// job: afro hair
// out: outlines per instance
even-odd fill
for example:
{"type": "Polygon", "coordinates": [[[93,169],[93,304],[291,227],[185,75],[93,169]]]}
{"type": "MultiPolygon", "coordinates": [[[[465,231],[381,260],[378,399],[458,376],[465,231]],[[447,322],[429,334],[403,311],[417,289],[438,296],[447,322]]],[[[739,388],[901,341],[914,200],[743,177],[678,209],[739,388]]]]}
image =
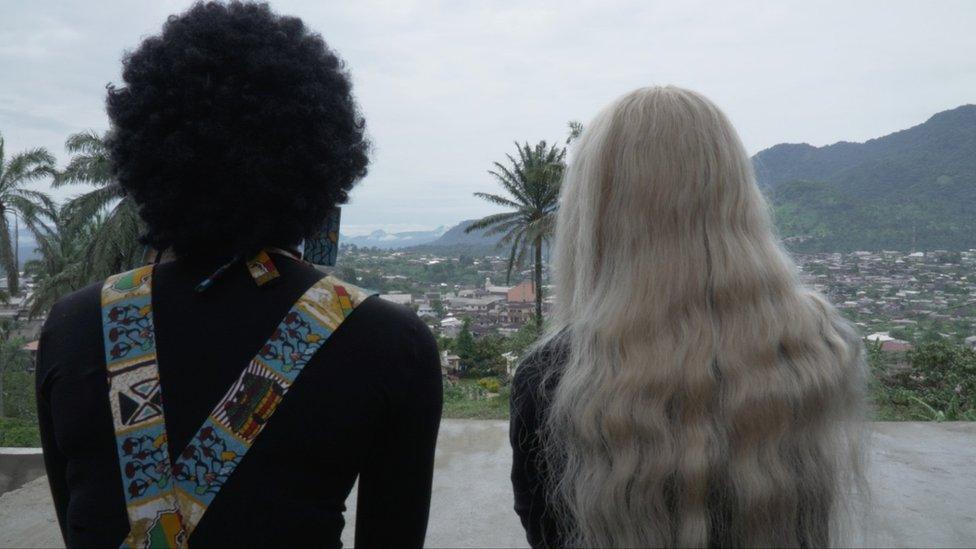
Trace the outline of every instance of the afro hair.
{"type": "Polygon", "coordinates": [[[350,79],[340,58],[298,18],[275,15],[266,4],[206,2],[168,19],[160,35],[149,37],[123,58],[123,87],[108,86],[107,110],[112,125],[107,142],[113,172],[122,188],[134,200],[147,227],[143,242],[159,250],[171,249],[179,256],[221,253],[246,254],[267,246],[292,246],[317,231],[331,208],[346,201],[353,184],[367,173],[369,145],[364,123],[352,95],[350,79]]]}

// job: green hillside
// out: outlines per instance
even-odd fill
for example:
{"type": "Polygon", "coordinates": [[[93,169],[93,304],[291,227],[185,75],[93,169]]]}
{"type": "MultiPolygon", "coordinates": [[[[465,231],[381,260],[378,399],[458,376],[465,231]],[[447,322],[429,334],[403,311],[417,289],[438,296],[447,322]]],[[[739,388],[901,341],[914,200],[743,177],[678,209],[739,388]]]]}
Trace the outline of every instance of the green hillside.
{"type": "Polygon", "coordinates": [[[753,157],[758,181],[773,205],[779,230],[791,249],[806,252],[868,250],[948,249],[952,250],[976,248],[976,105],[967,105],[937,114],[921,125],[862,143],[843,142],[819,148],[804,144],[781,144],[762,151],[753,157]]]}

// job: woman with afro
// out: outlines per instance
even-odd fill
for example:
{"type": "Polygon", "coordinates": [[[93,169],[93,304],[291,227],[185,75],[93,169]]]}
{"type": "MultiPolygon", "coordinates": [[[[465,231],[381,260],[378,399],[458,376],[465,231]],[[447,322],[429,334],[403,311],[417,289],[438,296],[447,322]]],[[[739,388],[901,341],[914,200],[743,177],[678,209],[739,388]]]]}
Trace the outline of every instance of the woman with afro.
{"type": "Polygon", "coordinates": [[[342,60],[297,18],[278,16],[262,3],[201,3],[168,19],[159,35],[149,37],[123,59],[123,84],[108,90],[110,165],[119,184],[137,205],[146,228],[143,240],[156,256],[168,258],[72,293],[54,305],[42,333],[37,362],[37,395],[45,462],[59,522],[67,546],[340,546],[345,501],[358,480],[354,540],[357,546],[421,546],[426,532],[436,436],[441,412],[441,380],[436,344],[427,327],[408,309],[380,300],[354,284],[325,275],[298,254],[301,243],[311,240],[367,169],[369,145],[342,60]]]}

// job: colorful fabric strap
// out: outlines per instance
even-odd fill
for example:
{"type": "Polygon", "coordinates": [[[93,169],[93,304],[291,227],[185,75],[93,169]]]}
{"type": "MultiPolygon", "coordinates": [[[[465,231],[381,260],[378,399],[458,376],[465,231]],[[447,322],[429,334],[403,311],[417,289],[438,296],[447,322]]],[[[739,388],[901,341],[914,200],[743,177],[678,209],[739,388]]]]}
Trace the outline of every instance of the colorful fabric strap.
{"type": "Polygon", "coordinates": [[[110,400],[130,530],[121,547],[186,547],[190,535],[308,362],[349,315],[371,293],[328,276],[315,283],[295,303],[262,348],[235,381],[173,464],[170,460],[157,365],[151,295],[153,266],[145,266],[107,279],[102,289],[102,315],[110,400]]]}

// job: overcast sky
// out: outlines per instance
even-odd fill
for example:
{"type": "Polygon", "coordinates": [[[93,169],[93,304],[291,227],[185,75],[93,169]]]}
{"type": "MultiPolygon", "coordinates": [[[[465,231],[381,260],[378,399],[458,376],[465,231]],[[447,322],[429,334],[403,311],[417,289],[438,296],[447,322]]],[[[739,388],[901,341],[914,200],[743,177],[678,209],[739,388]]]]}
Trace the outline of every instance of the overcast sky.
{"type": "MultiPolygon", "coordinates": [[[[842,140],[861,141],[919,124],[935,113],[976,100],[976,1],[711,2],[597,1],[512,2],[283,0],[271,3],[277,12],[301,17],[347,61],[375,149],[369,175],[355,188],[343,214],[343,232],[356,235],[380,227],[390,231],[434,228],[497,211],[471,194],[496,188],[486,169],[513,149],[512,140],[563,140],[569,119],[587,120],[612,99],[634,88],[654,84],[674,84],[698,90],[716,101],[736,124],[751,154],[780,142],[805,142],[820,146],[842,140]]],[[[106,83],[119,81],[121,54],[158,30],[167,15],[188,8],[190,1],[58,1],[0,0],[0,128],[10,153],[36,146],[47,147],[65,164],[64,139],[71,132],[108,127],[103,104],[106,83]]],[[[54,193],[59,199],[84,190],[76,187],[54,193]]]]}

